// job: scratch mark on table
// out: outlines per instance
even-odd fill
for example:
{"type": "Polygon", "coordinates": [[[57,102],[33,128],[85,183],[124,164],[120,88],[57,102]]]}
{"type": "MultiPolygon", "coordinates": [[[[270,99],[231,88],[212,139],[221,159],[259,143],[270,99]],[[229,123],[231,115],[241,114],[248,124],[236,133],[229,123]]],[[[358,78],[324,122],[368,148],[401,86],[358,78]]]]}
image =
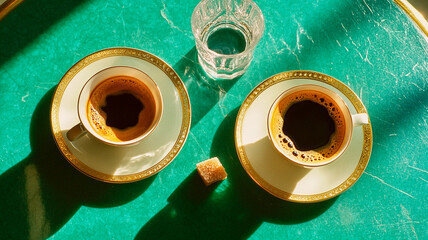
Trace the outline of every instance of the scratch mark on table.
{"type": "Polygon", "coordinates": [[[195,61],[195,59],[193,58],[189,58],[188,56],[184,55],[182,55],[182,59],[183,58],[195,64],[198,64],[199,66],[199,61],[195,61]]]}
{"type": "Polygon", "coordinates": [[[374,116],[371,118],[376,119],[377,119],[383,122],[384,123],[386,123],[390,125],[395,125],[395,123],[393,122],[387,121],[381,118],[374,116]]]}
{"type": "Polygon", "coordinates": [[[357,49],[360,45],[359,43],[358,45],[353,41],[352,37],[351,37],[347,34],[345,35],[349,36],[349,40],[350,40],[352,45],[354,45],[357,49]]]}
{"type": "Polygon", "coordinates": [[[21,96],[21,101],[24,102],[26,102],[26,98],[29,96],[29,92],[27,92],[27,94],[22,97],[21,96]]]}
{"type": "Polygon", "coordinates": [[[346,31],[344,32],[348,32],[348,31],[343,24],[342,22],[341,24],[342,28],[346,31]]]}
{"type": "Polygon", "coordinates": [[[227,108],[225,104],[224,105],[225,99],[225,95],[228,93],[220,86],[218,86],[219,90],[219,104],[218,104],[223,117],[226,117],[227,115],[227,108]]]}
{"type": "Polygon", "coordinates": [[[408,193],[404,192],[404,191],[397,188],[387,183],[382,179],[369,173],[365,171],[364,173],[378,180],[383,184],[396,190],[410,197],[415,199],[416,198],[408,193]]]}
{"type": "Polygon", "coordinates": [[[373,66],[373,65],[368,58],[368,56],[369,50],[371,46],[371,42],[368,36],[367,39],[369,43],[369,45],[366,50],[365,56],[366,57],[362,60],[368,63],[373,66]]]}
{"type": "MultiPolygon", "coordinates": [[[[276,44],[277,46],[275,38],[270,34],[272,33],[268,33],[269,38],[271,39],[272,43],[275,48],[276,52],[276,54],[280,54],[284,52],[285,48],[279,49],[278,51],[278,47],[277,49],[276,44]]],[[[289,50],[291,51],[290,48],[289,50]]]]}
{"type": "Polygon", "coordinates": [[[312,4],[314,7],[318,7],[319,5],[319,0],[316,0],[316,3],[312,3],[312,4]]]}
{"type": "Polygon", "coordinates": [[[416,63],[412,68],[412,71],[415,71],[415,68],[420,65],[418,64],[420,63],[416,63]]]}
{"type": "Polygon", "coordinates": [[[381,229],[386,233],[387,231],[385,227],[383,227],[385,225],[383,224],[374,216],[374,219],[376,223],[377,228],[378,227],[382,227],[381,229]]]}
{"type": "Polygon", "coordinates": [[[409,167],[422,172],[428,173],[428,171],[422,169],[409,165],[407,166],[409,167]]]}
{"type": "Polygon", "coordinates": [[[308,35],[308,34],[298,21],[294,18],[294,22],[296,23],[298,27],[296,33],[296,46],[300,51],[300,35],[302,35],[306,36],[308,40],[310,40],[313,44],[314,42],[314,41],[312,37],[308,35]]]}
{"type": "Polygon", "coordinates": [[[408,211],[401,203],[400,206],[402,210],[402,214],[409,220],[410,226],[417,240],[418,238],[418,236],[413,225],[413,223],[418,223],[420,222],[415,222],[412,220],[408,211]]]}
{"type": "Polygon", "coordinates": [[[392,31],[381,24],[382,23],[386,20],[384,19],[383,18],[380,22],[373,20],[373,22],[377,24],[377,26],[381,28],[387,33],[389,37],[389,41],[391,42],[391,37],[392,39],[391,33],[394,31],[392,31]]]}
{"type": "Polygon", "coordinates": [[[417,83],[411,82],[411,84],[415,86],[421,91],[425,91],[425,89],[424,89],[416,84],[417,83]]]}
{"type": "Polygon", "coordinates": [[[44,87],[37,85],[35,85],[36,88],[45,89],[45,90],[49,90],[49,88],[48,87],[44,87]]]}
{"type": "Polygon", "coordinates": [[[359,53],[361,52],[357,50],[359,49],[355,49],[355,50],[359,55],[362,60],[364,60],[364,59],[361,53],[359,53]]]}
{"type": "MultiPolygon", "coordinates": [[[[212,81],[212,79],[204,75],[199,75],[200,77],[199,79],[201,80],[207,85],[211,87],[215,86],[215,82],[212,81]]],[[[199,88],[201,85],[201,83],[198,83],[199,88]]]]}
{"type": "Polygon", "coordinates": [[[300,53],[300,46],[301,48],[300,41],[299,29],[297,29],[296,32],[296,46],[297,50],[299,50],[300,53]]]}
{"type": "Polygon", "coordinates": [[[398,83],[399,80],[397,76],[391,72],[390,72],[387,70],[384,71],[394,77],[395,81],[396,79],[395,83],[398,83]]]}
{"type": "Polygon", "coordinates": [[[123,5],[119,15],[117,16],[115,20],[116,20],[117,23],[122,23],[123,30],[126,31],[126,25],[125,21],[123,17],[123,10],[124,6],[123,5]]]}
{"type": "Polygon", "coordinates": [[[299,59],[297,55],[290,47],[285,41],[286,40],[281,39],[281,41],[285,46],[290,53],[294,55],[299,65],[299,69],[301,68],[301,64],[299,59]]]}
{"type": "Polygon", "coordinates": [[[375,13],[373,11],[366,2],[367,1],[363,0],[364,3],[372,14],[375,13]]]}
{"type": "Polygon", "coordinates": [[[200,152],[201,152],[205,155],[207,155],[205,151],[204,152],[204,148],[200,145],[198,140],[194,134],[190,131],[189,135],[196,143],[200,150],[200,152]]]}
{"type": "Polygon", "coordinates": [[[421,180],[427,183],[428,183],[428,180],[423,179],[425,178],[419,177],[421,180]]]}
{"type": "Polygon", "coordinates": [[[418,221],[413,221],[407,222],[407,221],[405,222],[394,223],[386,224],[378,224],[377,226],[381,227],[392,226],[398,226],[402,225],[411,224],[413,225],[414,223],[417,224],[422,223],[418,221]]]}
{"type": "Polygon", "coordinates": [[[162,8],[160,12],[161,14],[161,15],[167,22],[170,26],[171,28],[176,29],[181,32],[187,36],[188,34],[173,23],[173,21],[171,21],[168,17],[166,13],[166,5],[164,1],[162,1],[163,9],[162,8]]]}
{"type": "Polygon", "coordinates": [[[428,53],[428,48],[426,46],[426,41],[428,41],[428,37],[424,35],[424,37],[423,38],[419,38],[418,40],[424,50],[427,55],[428,53]]]}
{"type": "Polygon", "coordinates": [[[348,87],[350,84],[350,78],[348,73],[346,76],[347,82],[348,87]]]}
{"type": "Polygon", "coordinates": [[[186,66],[184,70],[184,76],[188,76],[189,70],[190,70],[190,66],[186,66]]]}

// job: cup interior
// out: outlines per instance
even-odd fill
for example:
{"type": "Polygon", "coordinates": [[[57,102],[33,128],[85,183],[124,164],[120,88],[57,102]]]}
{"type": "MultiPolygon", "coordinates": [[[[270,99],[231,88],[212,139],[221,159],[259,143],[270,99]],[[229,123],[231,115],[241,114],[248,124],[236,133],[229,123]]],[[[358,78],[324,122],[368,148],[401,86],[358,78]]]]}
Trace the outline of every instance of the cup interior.
{"type": "MultiPolygon", "coordinates": [[[[314,167],[323,166],[332,162],[339,158],[345,151],[349,145],[351,138],[353,129],[352,120],[352,116],[345,102],[338,94],[327,88],[321,86],[309,84],[306,84],[291,88],[283,92],[274,102],[270,108],[267,121],[268,135],[270,140],[278,152],[293,163],[305,167],[314,167]],[[337,145],[333,147],[333,134],[326,145],[312,149],[298,150],[295,142],[294,142],[283,132],[284,117],[285,113],[289,110],[292,105],[303,100],[290,101],[290,96],[297,96],[303,92],[307,92],[327,96],[332,103],[339,108],[343,119],[339,124],[339,120],[333,120],[335,124],[335,134],[340,134],[340,140],[337,145]],[[327,149],[331,144],[332,150],[327,149]],[[340,131],[338,131],[338,125],[341,125],[340,127],[340,131]],[[313,156],[319,156],[317,158],[313,156]]],[[[313,121],[319,121],[317,119],[313,121]]]]}
{"type": "Polygon", "coordinates": [[[163,108],[162,95],[156,83],[145,73],[135,68],[124,66],[116,66],[101,70],[90,78],[85,84],[80,93],[78,101],[78,113],[80,121],[86,131],[94,137],[104,143],[115,146],[121,146],[132,145],[139,142],[150,134],[156,127],[161,119],[163,108]],[[106,80],[118,76],[130,77],[139,81],[145,85],[149,90],[153,97],[155,109],[153,120],[145,132],[138,136],[130,140],[124,141],[114,141],[107,139],[96,132],[93,127],[92,127],[88,118],[87,110],[88,102],[95,88],[106,80]]]}

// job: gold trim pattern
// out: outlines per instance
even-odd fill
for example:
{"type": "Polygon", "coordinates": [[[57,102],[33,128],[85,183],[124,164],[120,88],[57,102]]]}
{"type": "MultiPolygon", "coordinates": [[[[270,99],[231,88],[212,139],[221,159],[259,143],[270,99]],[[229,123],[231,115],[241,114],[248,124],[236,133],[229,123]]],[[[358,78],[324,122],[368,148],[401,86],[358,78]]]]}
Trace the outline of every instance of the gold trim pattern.
{"type": "Polygon", "coordinates": [[[155,56],[147,52],[138,49],[119,47],[114,48],[110,48],[98,51],[87,56],[82,59],[75,64],[68,70],[59,83],[55,91],[51,106],[51,129],[58,147],[67,160],[79,171],[95,179],[106,182],[115,183],[124,183],[137,181],[153,175],[161,170],[169,164],[176,157],[183,146],[190,130],[191,116],[190,100],[184,84],[176,72],[167,64],[162,60],[155,56]],[[170,79],[176,88],[179,94],[183,113],[182,123],[179,136],[170,152],[161,160],[152,167],[141,172],[128,175],[110,175],[99,172],[87,166],[74,156],[66,144],[61,132],[59,118],[59,107],[64,93],[68,85],[77,73],[92,63],[105,58],[113,56],[125,56],[134,57],[150,63],[154,65],[164,72],[170,79]]]}
{"type": "Polygon", "coordinates": [[[363,126],[363,133],[364,137],[363,150],[357,166],[352,174],[345,181],[335,188],[323,193],[311,195],[300,195],[286,192],[273,186],[258,175],[256,171],[252,168],[245,151],[242,140],[242,129],[244,117],[247,111],[255,99],[264,91],[270,87],[280,82],[290,80],[304,78],[319,81],[330,85],[334,87],[344,94],[351,102],[358,113],[367,113],[366,108],[356,94],[347,86],[338,80],[334,78],[324,74],[312,71],[290,71],[277,74],[265,80],[252,90],[243,103],[238,113],[235,129],[235,146],[242,166],[253,180],[261,187],[268,192],[277,197],[286,200],[294,202],[302,202],[307,203],[323,201],[334,197],[340,194],[352,186],[359,178],[363,173],[368,163],[371,153],[373,142],[371,123],[363,126]]]}

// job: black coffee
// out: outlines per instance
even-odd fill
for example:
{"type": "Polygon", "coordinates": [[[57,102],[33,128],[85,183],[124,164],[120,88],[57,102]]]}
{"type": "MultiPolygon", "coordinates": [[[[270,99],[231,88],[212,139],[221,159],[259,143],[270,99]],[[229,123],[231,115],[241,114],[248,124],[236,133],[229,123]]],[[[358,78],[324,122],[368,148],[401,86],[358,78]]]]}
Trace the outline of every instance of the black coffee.
{"type": "Polygon", "coordinates": [[[133,94],[124,92],[119,94],[109,95],[106,98],[106,105],[100,108],[106,113],[106,125],[112,127],[120,129],[124,129],[135,126],[138,122],[139,114],[144,108],[144,106],[139,99],[134,96],[133,94]]]}
{"type": "Polygon", "coordinates": [[[330,96],[323,92],[309,89],[294,92],[282,98],[273,110],[273,114],[269,126],[272,132],[271,136],[283,151],[286,156],[297,161],[314,163],[328,161],[341,149],[346,131],[346,127],[343,113],[336,102],[330,96]]]}
{"type": "Polygon", "coordinates": [[[110,141],[119,142],[128,141],[136,138],[142,135],[149,129],[153,122],[156,114],[156,104],[153,96],[149,89],[144,83],[137,79],[127,76],[114,76],[103,81],[95,87],[91,94],[87,104],[87,116],[90,123],[95,132],[103,138],[110,141]]]}
{"type": "Polygon", "coordinates": [[[309,100],[293,103],[287,111],[284,116],[283,132],[291,139],[297,149],[301,151],[306,151],[319,148],[328,144],[332,135],[335,131],[335,124],[329,113],[325,107],[319,104],[309,100]]]}

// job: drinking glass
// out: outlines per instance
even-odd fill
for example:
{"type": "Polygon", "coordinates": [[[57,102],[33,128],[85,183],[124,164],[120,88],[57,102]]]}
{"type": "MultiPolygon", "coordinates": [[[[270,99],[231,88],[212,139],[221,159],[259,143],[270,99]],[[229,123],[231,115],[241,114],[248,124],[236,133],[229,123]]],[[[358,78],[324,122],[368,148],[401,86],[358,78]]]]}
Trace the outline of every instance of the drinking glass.
{"type": "Polygon", "coordinates": [[[207,74],[214,78],[227,79],[233,79],[243,74],[250,64],[253,57],[254,50],[264,31],[264,19],[260,8],[251,0],[202,0],[195,8],[191,18],[192,31],[195,39],[199,62],[201,66],[207,74]]]}

